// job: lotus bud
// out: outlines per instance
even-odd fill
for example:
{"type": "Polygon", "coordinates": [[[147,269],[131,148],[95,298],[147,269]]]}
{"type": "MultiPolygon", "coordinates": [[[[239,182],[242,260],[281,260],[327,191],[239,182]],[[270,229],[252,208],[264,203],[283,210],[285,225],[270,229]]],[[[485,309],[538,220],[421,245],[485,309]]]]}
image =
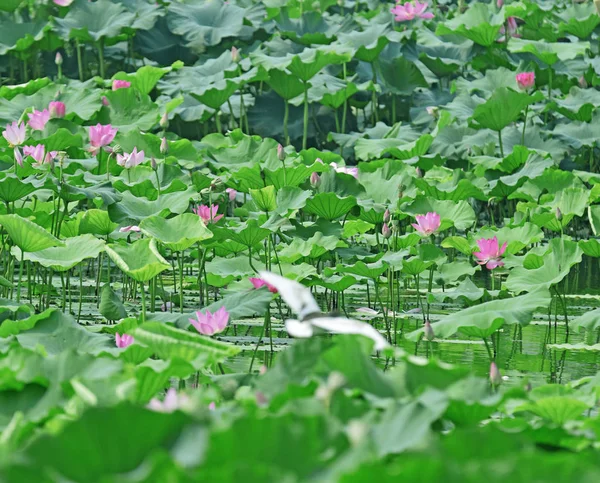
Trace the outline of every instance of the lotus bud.
{"type": "Polygon", "coordinates": [[[389,209],[386,209],[383,216],[383,222],[386,224],[390,222],[391,218],[391,214],[389,209]]]}
{"type": "Polygon", "coordinates": [[[385,239],[387,239],[391,237],[392,236],[392,232],[388,224],[386,223],[384,223],[382,227],[382,234],[385,239]]]}
{"type": "Polygon", "coordinates": [[[439,116],[439,108],[436,106],[427,106],[426,109],[427,113],[435,119],[437,119],[439,116]]]}
{"type": "Polygon", "coordinates": [[[55,58],[55,63],[57,66],[61,66],[63,63],[63,58],[60,52],[57,52],[55,58]]]}
{"type": "Polygon", "coordinates": [[[102,104],[107,107],[110,105],[110,104],[106,96],[102,96],[102,104]]]}
{"type": "Polygon", "coordinates": [[[237,195],[237,191],[235,189],[231,188],[226,188],[226,190],[225,190],[228,196],[229,201],[231,202],[235,201],[237,195]]]}
{"type": "Polygon", "coordinates": [[[346,428],[346,434],[350,443],[354,447],[359,446],[368,434],[369,432],[369,425],[362,421],[356,419],[349,421],[349,422],[346,428]]]}
{"type": "Polygon", "coordinates": [[[416,169],[416,174],[418,178],[423,178],[424,175],[422,170],[418,167],[416,169]]]}
{"type": "Polygon", "coordinates": [[[159,120],[159,125],[162,129],[166,129],[168,127],[169,123],[168,115],[169,114],[165,113],[161,116],[160,122],[159,120]]]}
{"type": "Polygon", "coordinates": [[[497,386],[501,384],[502,380],[502,378],[499,370],[495,362],[493,361],[490,366],[490,374],[489,372],[490,381],[493,386],[497,386]]]}
{"type": "Polygon", "coordinates": [[[241,57],[239,49],[237,49],[234,45],[231,50],[231,56],[232,60],[234,63],[238,63],[241,61],[241,57]]]}
{"type": "Polygon", "coordinates": [[[504,2],[502,1],[504,0],[497,0],[497,2],[496,3],[498,8],[501,8],[502,7],[504,2]]]}
{"type": "Polygon", "coordinates": [[[151,163],[150,161],[151,168],[155,171],[157,170],[158,166],[156,159],[155,159],[153,155],[151,158],[151,163]]]}
{"type": "Polygon", "coordinates": [[[21,152],[18,147],[15,147],[14,150],[14,155],[15,159],[19,166],[23,167],[23,156],[21,152]]]}
{"type": "Polygon", "coordinates": [[[562,213],[558,206],[555,211],[555,215],[558,221],[559,219],[559,222],[562,218],[562,213]]]}
{"type": "Polygon", "coordinates": [[[424,326],[424,335],[427,340],[431,342],[435,337],[435,335],[430,322],[429,320],[426,320],[424,326]]]}
{"type": "Polygon", "coordinates": [[[318,173],[317,172],[313,172],[310,177],[310,183],[313,188],[317,188],[320,184],[320,177],[318,173]]]}
{"type": "Polygon", "coordinates": [[[164,136],[161,140],[160,149],[160,153],[164,155],[168,153],[169,148],[167,139],[164,136]]]}
{"type": "Polygon", "coordinates": [[[586,80],[584,76],[580,76],[578,80],[579,86],[580,88],[584,89],[588,87],[587,81],[586,80]]]}
{"type": "Polygon", "coordinates": [[[284,147],[280,144],[278,144],[277,149],[277,154],[278,158],[280,161],[284,161],[286,157],[285,150],[284,152],[284,147]]]}

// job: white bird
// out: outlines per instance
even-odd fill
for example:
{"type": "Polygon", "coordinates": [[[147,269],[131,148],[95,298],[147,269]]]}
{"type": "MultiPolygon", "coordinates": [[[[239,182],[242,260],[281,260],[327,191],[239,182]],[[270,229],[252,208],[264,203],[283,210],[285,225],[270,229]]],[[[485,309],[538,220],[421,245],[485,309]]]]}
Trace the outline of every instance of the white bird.
{"type": "Polygon", "coordinates": [[[366,323],[344,317],[323,313],[308,288],[297,282],[270,272],[262,271],[258,274],[266,282],[276,288],[283,299],[298,316],[299,320],[291,319],[285,321],[286,328],[289,335],[299,338],[307,338],[312,336],[316,327],[335,334],[353,334],[362,335],[371,339],[375,342],[375,350],[381,350],[390,346],[385,338],[373,327],[366,323]]]}

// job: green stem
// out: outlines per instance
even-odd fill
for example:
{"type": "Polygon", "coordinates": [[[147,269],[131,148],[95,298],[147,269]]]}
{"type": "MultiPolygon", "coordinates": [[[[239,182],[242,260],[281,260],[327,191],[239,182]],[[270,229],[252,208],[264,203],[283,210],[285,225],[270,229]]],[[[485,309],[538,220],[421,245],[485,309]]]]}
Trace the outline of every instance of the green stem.
{"type": "Polygon", "coordinates": [[[502,138],[501,131],[500,129],[498,132],[499,145],[500,147],[501,157],[504,158],[504,154],[502,138]]]}
{"type": "Polygon", "coordinates": [[[183,289],[183,254],[180,252],[178,252],[179,266],[179,278],[180,300],[180,313],[183,313],[184,298],[183,289]]]}
{"type": "Polygon", "coordinates": [[[144,284],[143,282],[140,282],[140,288],[142,299],[142,323],[144,323],[146,319],[146,298],[144,284]]]}
{"type": "Polygon", "coordinates": [[[486,338],[483,338],[484,343],[489,356],[490,362],[493,362],[494,360],[489,344],[486,338]]]}
{"type": "Polygon", "coordinates": [[[289,104],[287,100],[285,100],[284,103],[284,114],[283,127],[284,139],[284,143],[286,146],[290,144],[288,128],[289,112],[289,104]]]}
{"type": "Polygon", "coordinates": [[[19,274],[17,290],[17,303],[20,303],[21,295],[21,287],[23,270],[24,260],[24,252],[25,251],[21,250],[21,256],[19,270],[19,274]]]}
{"type": "Polygon", "coordinates": [[[525,146],[525,136],[526,128],[528,113],[528,107],[530,106],[526,106],[525,113],[524,125],[523,126],[521,141],[521,145],[525,146]]]}
{"type": "Polygon", "coordinates": [[[305,80],[304,85],[304,105],[303,128],[303,132],[302,149],[305,150],[307,149],[308,122],[308,84],[305,80]]]}
{"type": "Polygon", "coordinates": [[[99,69],[100,77],[105,80],[105,72],[104,51],[104,40],[105,39],[101,38],[98,42],[99,65],[99,69]]]}

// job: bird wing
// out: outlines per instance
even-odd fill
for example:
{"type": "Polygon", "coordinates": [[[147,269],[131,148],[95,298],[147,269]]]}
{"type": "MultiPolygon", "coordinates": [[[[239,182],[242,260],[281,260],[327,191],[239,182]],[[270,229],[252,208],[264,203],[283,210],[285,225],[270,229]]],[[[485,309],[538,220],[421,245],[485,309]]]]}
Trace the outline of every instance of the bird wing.
{"type": "Polygon", "coordinates": [[[321,312],[320,308],[308,288],[297,282],[273,273],[265,271],[260,271],[259,275],[262,279],[276,288],[283,299],[292,310],[302,321],[308,314],[321,312]]]}
{"type": "Polygon", "coordinates": [[[389,344],[382,334],[369,324],[343,317],[338,317],[325,316],[312,318],[308,321],[313,325],[329,332],[339,334],[353,334],[362,335],[371,339],[375,342],[375,350],[381,350],[387,348],[389,344]]]}
{"type": "Polygon", "coordinates": [[[289,335],[296,338],[310,338],[313,334],[313,329],[310,323],[307,323],[292,319],[290,319],[285,322],[286,329],[289,335]]]}

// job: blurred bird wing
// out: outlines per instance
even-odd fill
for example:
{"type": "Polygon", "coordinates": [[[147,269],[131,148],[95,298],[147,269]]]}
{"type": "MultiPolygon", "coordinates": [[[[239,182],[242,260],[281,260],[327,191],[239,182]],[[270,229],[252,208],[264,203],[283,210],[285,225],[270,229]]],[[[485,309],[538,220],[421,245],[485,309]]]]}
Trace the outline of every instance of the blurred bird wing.
{"type": "Polygon", "coordinates": [[[313,334],[313,329],[310,323],[301,322],[301,321],[290,319],[285,322],[286,329],[289,335],[296,338],[310,338],[313,334]]]}
{"type": "Polygon", "coordinates": [[[276,288],[283,299],[292,310],[302,321],[308,314],[321,312],[320,308],[308,288],[297,282],[273,273],[265,271],[260,271],[259,275],[262,279],[276,288]]]}
{"type": "Polygon", "coordinates": [[[331,333],[340,334],[353,334],[362,335],[371,339],[375,342],[375,350],[381,350],[386,348],[390,345],[378,330],[377,330],[369,324],[343,317],[336,317],[324,316],[310,319],[310,323],[316,327],[318,327],[331,333]]]}

